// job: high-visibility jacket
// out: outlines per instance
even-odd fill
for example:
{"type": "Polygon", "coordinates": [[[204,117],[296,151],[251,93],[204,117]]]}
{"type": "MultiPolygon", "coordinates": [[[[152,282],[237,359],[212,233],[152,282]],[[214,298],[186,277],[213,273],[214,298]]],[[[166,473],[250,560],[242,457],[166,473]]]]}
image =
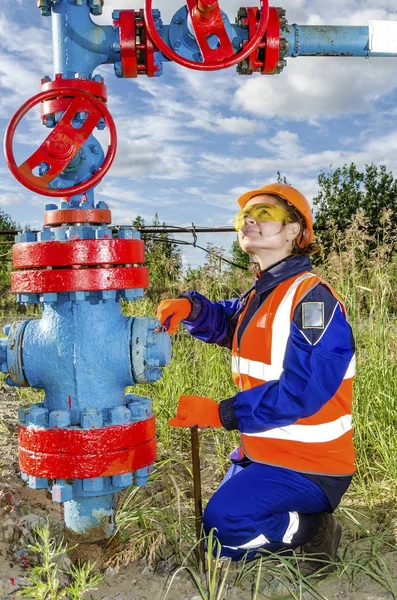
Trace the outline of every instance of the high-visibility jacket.
{"type": "MultiPolygon", "coordinates": [[[[354,473],[354,456],[351,413],[353,380],[355,373],[355,356],[353,355],[340,386],[329,400],[314,414],[299,419],[292,424],[250,432],[241,432],[241,445],[246,455],[253,460],[302,472],[332,475],[348,475],[354,473]]],[[[285,367],[284,362],[287,344],[290,334],[291,323],[296,307],[314,287],[320,283],[326,286],[336,299],[344,315],[345,309],[342,302],[334,290],[309,271],[294,276],[280,283],[269,295],[253,316],[239,339],[238,329],[256,291],[252,292],[243,312],[239,316],[232,343],[232,367],[233,379],[242,391],[250,389],[273,380],[280,380],[285,367]]]]}

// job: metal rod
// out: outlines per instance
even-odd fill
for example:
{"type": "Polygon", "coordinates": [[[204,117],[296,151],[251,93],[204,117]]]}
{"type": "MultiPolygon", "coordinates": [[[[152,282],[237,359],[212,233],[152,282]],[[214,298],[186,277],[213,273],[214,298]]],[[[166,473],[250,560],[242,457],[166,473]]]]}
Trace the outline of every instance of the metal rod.
{"type": "Polygon", "coordinates": [[[196,536],[198,544],[198,556],[199,562],[205,571],[205,561],[204,540],[202,536],[202,517],[203,513],[202,506],[201,476],[200,461],[199,435],[197,425],[191,428],[191,441],[192,459],[193,473],[194,495],[195,517],[195,522],[196,536]]]}

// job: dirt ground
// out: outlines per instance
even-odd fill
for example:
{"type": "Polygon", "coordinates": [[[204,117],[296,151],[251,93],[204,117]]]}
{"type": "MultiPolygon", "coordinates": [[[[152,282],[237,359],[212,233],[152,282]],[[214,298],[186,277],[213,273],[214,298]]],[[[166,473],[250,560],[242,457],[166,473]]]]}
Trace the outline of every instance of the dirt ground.
{"type": "MultiPolygon", "coordinates": [[[[48,522],[51,530],[57,538],[61,538],[63,533],[62,507],[48,499],[44,491],[30,490],[20,479],[17,458],[17,412],[19,401],[16,391],[0,382],[0,596],[0,600],[21,598],[19,592],[26,583],[27,568],[31,565],[31,558],[26,550],[26,544],[32,541],[32,529],[35,524],[44,524],[48,522]]],[[[98,600],[163,600],[171,578],[170,565],[162,561],[153,568],[141,560],[116,571],[109,568],[103,571],[103,582],[97,590],[87,593],[86,598],[98,600]]],[[[356,577],[353,590],[347,575],[332,575],[316,588],[328,600],[391,600],[396,597],[388,592],[379,584],[366,577],[356,577]]],[[[174,580],[167,596],[167,600],[200,600],[201,596],[186,573],[181,573],[174,580]]],[[[228,600],[249,600],[253,597],[249,584],[227,591],[224,597],[228,600]]],[[[269,584],[261,598],[293,598],[274,584],[269,584]]],[[[388,569],[397,586],[397,557],[395,552],[387,560],[388,569]]],[[[66,569],[70,564],[70,559],[65,554],[61,568],[66,569]]],[[[305,600],[314,597],[306,591],[300,597],[305,600]]],[[[236,567],[232,566],[231,575],[236,567]]]]}

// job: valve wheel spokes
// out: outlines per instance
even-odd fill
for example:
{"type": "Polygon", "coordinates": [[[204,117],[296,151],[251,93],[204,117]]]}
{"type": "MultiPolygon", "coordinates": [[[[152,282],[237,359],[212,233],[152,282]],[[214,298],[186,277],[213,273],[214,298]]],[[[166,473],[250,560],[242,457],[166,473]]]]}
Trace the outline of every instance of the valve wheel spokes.
{"type": "Polygon", "coordinates": [[[197,43],[203,58],[203,62],[198,62],[187,59],[178,54],[165,43],[158,32],[152,16],[152,0],[144,0],[144,12],[147,31],[154,45],[169,59],[183,66],[198,70],[216,70],[229,67],[241,61],[253,52],[264,36],[269,18],[269,5],[268,0],[260,0],[260,7],[261,15],[256,33],[240,52],[235,53],[224,24],[218,1],[200,0],[186,0],[187,7],[190,15],[197,43]],[[218,47],[214,49],[209,46],[208,41],[209,36],[216,36],[218,40],[218,47]]]}
{"type": "Polygon", "coordinates": [[[114,122],[104,102],[87,92],[66,87],[55,90],[43,91],[34,96],[22,105],[13,116],[7,128],[4,141],[4,151],[8,165],[15,178],[23,185],[34,192],[48,196],[61,197],[82,193],[98,184],[110,167],[115,157],[117,142],[117,136],[114,122]],[[71,101],[59,122],[36,151],[23,163],[18,166],[13,153],[13,140],[17,126],[26,113],[39,103],[54,98],[54,94],[57,98],[64,97],[70,97],[71,101]],[[102,116],[109,130],[109,144],[106,156],[102,164],[92,176],[83,182],[71,187],[58,189],[48,187],[51,182],[62,172],[76,155],[87,140],[102,116]],[[76,129],[73,125],[73,119],[77,113],[85,113],[86,117],[81,127],[76,129]],[[35,175],[33,171],[42,163],[48,165],[47,171],[41,176],[35,175]]]}

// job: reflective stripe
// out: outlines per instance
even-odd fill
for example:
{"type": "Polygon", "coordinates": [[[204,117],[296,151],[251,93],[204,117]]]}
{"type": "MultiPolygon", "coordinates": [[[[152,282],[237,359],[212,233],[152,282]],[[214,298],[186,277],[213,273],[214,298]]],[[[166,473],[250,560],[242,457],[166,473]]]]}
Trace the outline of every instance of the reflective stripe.
{"type": "Polygon", "coordinates": [[[297,531],[298,531],[299,525],[299,516],[298,512],[290,512],[289,515],[289,524],[285,533],[283,537],[282,542],[286,543],[290,543],[292,542],[292,538],[297,531]]]}
{"type": "Polygon", "coordinates": [[[283,367],[268,365],[262,362],[251,360],[233,355],[232,360],[232,373],[247,375],[266,382],[272,380],[278,380],[283,370],[283,367]]]}
{"type": "Polygon", "coordinates": [[[248,542],[242,545],[234,547],[230,546],[223,545],[224,548],[235,550],[247,550],[252,549],[259,548],[267,544],[271,544],[283,542],[288,544],[291,543],[293,535],[298,531],[299,525],[299,514],[296,512],[289,512],[289,523],[287,529],[284,534],[280,542],[276,542],[268,540],[263,534],[261,534],[255,538],[248,542]]]}
{"type": "Polygon", "coordinates": [[[347,370],[345,374],[344,379],[349,379],[355,376],[356,372],[356,357],[357,356],[353,355],[347,370]]]}
{"type": "Polygon", "coordinates": [[[308,443],[319,443],[331,441],[340,437],[352,429],[352,417],[350,414],[342,416],[334,421],[317,425],[300,425],[294,424],[257,433],[250,433],[242,432],[245,436],[263,438],[280,439],[290,441],[296,441],[308,443]]]}
{"type": "Polygon", "coordinates": [[[264,544],[268,544],[271,542],[263,535],[261,534],[252,540],[240,546],[233,547],[231,546],[223,545],[223,547],[228,548],[233,550],[244,549],[242,550],[248,549],[246,550],[251,549],[258,548],[264,545],[264,544]]]}
{"type": "Polygon", "coordinates": [[[293,300],[297,289],[302,282],[308,278],[317,277],[311,273],[305,273],[295,280],[286,293],[277,310],[274,318],[272,330],[271,359],[271,365],[275,368],[282,372],[285,353],[288,340],[290,334],[291,320],[291,313],[293,300]]]}
{"type": "MultiPolygon", "coordinates": [[[[278,366],[270,365],[261,362],[248,359],[237,356],[232,356],[232,372],[235,374],[247,375],[265,382],[273,380],[278,380],[283,372],[283,368],[278,366]]],[[[349,379],[355,376],[356,372],[356,357],[353,355],[343,379],[349,379]]]]}

